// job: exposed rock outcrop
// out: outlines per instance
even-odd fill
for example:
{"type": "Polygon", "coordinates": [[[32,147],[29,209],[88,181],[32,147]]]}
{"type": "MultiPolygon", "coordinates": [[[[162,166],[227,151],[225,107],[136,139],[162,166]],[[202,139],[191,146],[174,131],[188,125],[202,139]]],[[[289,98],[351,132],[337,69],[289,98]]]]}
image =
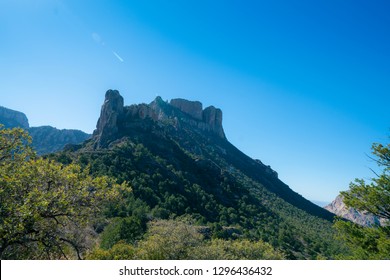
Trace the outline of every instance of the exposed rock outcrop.
{"type": "Polygon", "coordinates": [[[224,129],[223,131],[222,122],[222,110],[218,109],[213,106],[210,106],[203,110],[203,121],[209,126],[211,130],[222,138],[225,138],[224,129]]]}
{"type": "Polygon", "coordinates": [[[101,110],[101,114],[97,124],[97,127],[93,134],[96,141],[97,147],[104,147],[108,145],[110,141],[120,137],[121,130],[129,132],[137,120],[149,119],[164,125],[171,124],[177,129],[185,125],[189,125],[194,128],[218,136],[223,139],[226,139],[222,124],[222,111],[214,106],[210,106],[203,110],[201,101],[190,101],[183,99],[172,99],[169,103],[164,101],[159,97],[149,104],[139,104],[127,106],[123,106],[123,98],[117,90],[108,90],[105,96],[105,100],[101,110]]]}
{"type": "Polygon", "coordinates": [[[97,127],[93,134],[94,137],[98,137],[99,141],[97,146],[103,146],[110,138],[118,133],[118,124],[119,120],[123,115],[124,102],[122,97],[117,90],[108,90],[105,95],[105,100],[103,104],[101,109],[101,113],[97,123],[97,127]]]}
{"type": "Polygon", "coordinates": [[[135,118],[143,119],[148,118],[152,119],[156,121],[158,118],[157,114],[149,105],[145,104],[137,104],[139,105],[134,105],[126,106],[124,110],[124,120],[135,118]]]}
{"type": "Polygon", "coordinates": [[[2,124],[7,128],[19,127],[24,129],[28,129],[29,127],[29,123],[27,118],[25,114],[21,112],[13,110],[0,106],[0,124],[2,124]]]}
{"type": "Polygon", "coordinates": [[[324,208],[332,213],[336,214],[336,215],[346,219],[363,226],[370,226],[381,225],[386,221],[383,219],[381,219],[374,215],[369,213],[365,213],[349,207],[344,203],[341,195],[338,195],[334,201],[328,205],[324,207],[324,208]]]}
{"type": "Polygon", "coordinates": [[[198,101],[190,101],[183,99],[178,98],[176,99],[172,99],[169,104],[177,108],[183,112],[188,114],[192,117],[199,120],[202,120],[202,103],[198,101]]]}

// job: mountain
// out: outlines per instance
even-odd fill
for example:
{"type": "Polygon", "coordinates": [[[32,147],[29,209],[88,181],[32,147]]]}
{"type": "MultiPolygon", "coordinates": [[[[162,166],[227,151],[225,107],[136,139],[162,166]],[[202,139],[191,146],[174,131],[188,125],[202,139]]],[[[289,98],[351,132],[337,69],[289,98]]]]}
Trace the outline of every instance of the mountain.
{"type": "Polygon", "coordinates": [[[336,215],[351,221],[357,224],[364,226],[369,226],[369,227],[373,226],[384,225],[384,220],[372,214],[363,212],[347,206],[344,203],[341,195],[338,195],[333,202],[326,206],[324,208],[332,213],[336,214],[336,215]]]}
{"type": "Polygon", "coordinates": [[[28,120],[25,114],[17,111],[13,110],[0,106],[0,124],[3,124],[5,128],[7,128],[20,127],[24,129],[28,129],[29,125],[28,120]]]}
{"type": "Polygon", "coordinates": [[[131,185],[133,198],[123,201],[122,207],[113,207],[110,213],[111,217],[127,217],[139,212],[138,208],[146,209],[147,215],[150,219],[189,219],[200,225],[208,227],[213,232],[210,236],[224,238],[245,238],[251,240],[260,239],[283,251],[289,259],[310,259],[320,257],[330,258],[340,252],[342,245],[333,239],[334,233],[332,228],[333,214],[305,199],[280,180],[277,173],[259,160],[252,159],[233,146],[227,139],[222,124],[222,111],[212,106],[203,109],[201,102],[175,99],[165,103],[160,96],[149,104],[139,104],[124,106],[123,97],[115,90],[107,90],[100,116],[92,138],[80,145],[69,146],[63,151],[49,156],[63,163],[75,162],[88,168],[93,175],[106,175],[117,178],[118,183],[126,181],[131,185]]]}
{"type": "Polygon", "coordinates": [[[29,124],[28,119],[25,114],[20,112],[3,107],[0,106],[0,124],[3,124],[5,128],[10,128],[19,127],[24,129],[28,131],[32,138],[32,145],[39,155],[46,154],[61,150],[68,144],[77,144],[82,142],[91,137],[92,136],[79,130],[68,129],[64,129],[60,130],[56,128],[50,126],[30,127],[29,124]]]}
{"type": "Polygon", "coordinates": [[[285,184],[277,178],[277,173],[268,166],[264,165],[260,160],[253,160],[244,154],[227,141],[222,125],[222,111],[212,106],[202,109],[202,104],[197,101],[189,101],[182,99],[173,99],[168,103],[163,101],[161,97],[157,97],[149,106],[145,104],[124,106],[123,98],[118,91],[109,90],[106,94],[100,117],[97,124],[97,128],[93,134],[93,140],[96,148],[107,147],[111,144],[116,144],[124,139],[145,140],[140,142],[164,156],[165,149],[160,145],[162,140],[167,141],[167,147],[176,146],[193,160],[190,164],[205,165],[222,173],[234,174],[235,170],[243,171],[249,178],[263,184],[267,190],[276,194],[296,207],[325,219],[332,220],[333,216],[323,209],[312,203],[293,191],[285,184]],[[217,163],[218,159],[223,159],[217,163]]]}
{"type": "Polygon", "coordinates": [[[32,127],[27,130],[31,136],[33,140],[32,145],[39,155],[47,154],[61,150],[68,144],[77,144],[81,143],[91,137],[91,135],[79,130],[71,129],[59,129],[49,126],[41,126],[37,127],[32,127]]]}

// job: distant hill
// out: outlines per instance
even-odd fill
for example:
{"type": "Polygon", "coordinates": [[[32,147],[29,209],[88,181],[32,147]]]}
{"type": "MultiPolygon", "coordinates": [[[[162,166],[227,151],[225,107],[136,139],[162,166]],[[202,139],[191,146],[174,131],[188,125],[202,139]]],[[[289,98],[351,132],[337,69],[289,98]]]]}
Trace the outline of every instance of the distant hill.
{"type": "Polygon", "coordinates": [[[32,145],[39,155],[55,152],[62,149],[68,144],[79,144],[92,136],[79,130],[68,129],[64,129],[60,130],[50,126],[30,127],[29,124],[28,119],[24,113],[13,110],[0,106],[0,124],[3,124],[5,128],[9,128],[18,127],[22,128],[28,131],[32,137],[32,145]]]}
{"type": "MultiPolygon", "coordinates": [[[[126,181],[132,186],[134,198],[124,203],[128,209],[140,204],[148,207],[150,217],[162,219],[174,218],[193,219],[197,224],[209,227],[212,232],[211,236],[222,238],[246,238],[252,240],[261,239],[280,249],[291,259],[311,259],[319,257],[326,257],[330,258],[339,252],[341,245],[333,239],[334,233],[332,228],[333,214],[305,199],[280,180],[277,173],[259,160],[252,159],[233,146],[227,139],[222,124],[222,111],[212,106],[203,109],[201,102],[176,99],[166,102],[159,97],[149,104],[136,104],[125,107],[123,97],[115,90],[109,90],[106,94],[97,125],[92,137],[81,145],[68,146],[65,150],[49,156],[63,163],[75,162],[83,166],[89,166],[92,174],[116,177],[119,183],[126,181]]],[[[112,215],[127,215],[124,209],[113,210],[112,215]]]]}
{"type": "Polygon", "coordinates": [[[359,211],[353,208],[347,207],[343,201],[342,196],[338,195],[333,202],[326,206],[324,208],[332,213],[336,214],[336,215],[351,221],[357,224],[364,226],[375,226],[383,224],[384,220],[372,214],[359,211]]]}
{"type": "Polygon", "coordinates": [[[0,124],[2,124],[7,128],[20,127],[24,129],[28,129],[29,127],[29,123],[27,118],[25,114],[17,111],[13,110],[0,106],[0,124]]]}
{"type": "Polygon", "coordinates": [[[39,155],[46,154],[62,150],[66,145],[71,144],[78,144],[83,142],[91,137],[91,135],[79,130],[69,129],[59,129],[49,126],[41,126],[39,127],[32,127],[28,129],[29,132],[33,140],[32,144],[39,155]]]}
{"type": "Polygon", "coordinates": [[[325,201],[312,200],[310,201],[317,205],[321,207],[324,207],[330,203],[325,201]]]}

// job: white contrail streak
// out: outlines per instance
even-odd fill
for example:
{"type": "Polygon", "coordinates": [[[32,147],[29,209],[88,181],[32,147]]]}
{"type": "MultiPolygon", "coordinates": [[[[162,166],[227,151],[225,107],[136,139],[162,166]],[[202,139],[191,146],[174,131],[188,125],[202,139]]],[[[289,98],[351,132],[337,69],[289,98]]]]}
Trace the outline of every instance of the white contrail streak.
{"type": "Polygon", "coordinates": [[[124,62],[124,60],[114,51],[112,51],[115,56],[117,57],[120,62],[124,62]]]}

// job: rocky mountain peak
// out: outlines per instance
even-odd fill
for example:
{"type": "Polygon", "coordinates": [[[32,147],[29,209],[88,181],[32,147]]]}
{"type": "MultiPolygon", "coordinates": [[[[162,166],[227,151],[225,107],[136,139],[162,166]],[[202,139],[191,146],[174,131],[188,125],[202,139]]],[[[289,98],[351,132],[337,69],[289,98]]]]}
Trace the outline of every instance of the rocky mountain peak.
{"type": "Polygon", "coordinates": [[[142,125],[139,120],[149,119],[155,122],[174,125],[177,130],[184,125],[190,126],[197,130],[199,130],[216,135],[223,139],[226,139],[222,125],[222,111],[214,106],[210,106],[203,110],[202,103],[198,101],[191,101],[179,98],[173,99],[168,103],[158,96],[154,101],[149,104],[140,104],[124,106],[123,98],[117,90],[109,90],[106,92],[104,104],[102,105],[100,117],[97,123],[97,127],[93,134],[97,141],[97,147],[102,147],[107,145],[109,141],[119,137],[121,130],[128,132],[130,127],[134,127],[135,123],[142,125]]]}
{"type": "Polygon", "coordinates": [[[117,90],[108,90],[105,95],[105,100],[103,104],[101,109],[101,113],[97,123],[97,127],[93,134],[94,136],[99,138],[99,145],[106,142],[111,137],[118,133],[118,121],[123,114],[124,105],[124,101],[122,97],[117,90]]]}
{"type": "Polygon", "coordinates": [[[0,123],[4,125],[7,128],[19,127],[24,129],[28,129],[29,127],[29,123],[27,118],[25,114],[21,112],[13,110],[0,106],[0,123]]]}

